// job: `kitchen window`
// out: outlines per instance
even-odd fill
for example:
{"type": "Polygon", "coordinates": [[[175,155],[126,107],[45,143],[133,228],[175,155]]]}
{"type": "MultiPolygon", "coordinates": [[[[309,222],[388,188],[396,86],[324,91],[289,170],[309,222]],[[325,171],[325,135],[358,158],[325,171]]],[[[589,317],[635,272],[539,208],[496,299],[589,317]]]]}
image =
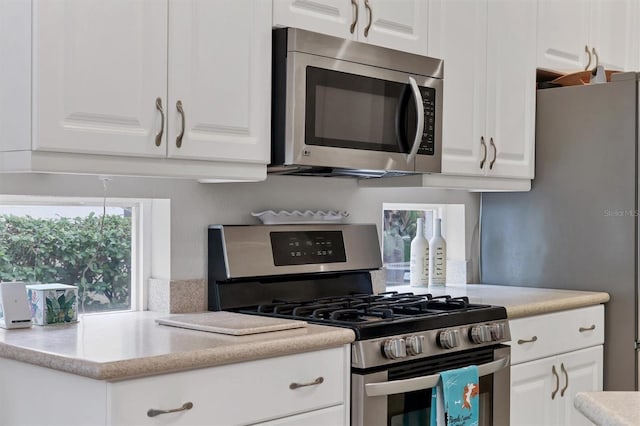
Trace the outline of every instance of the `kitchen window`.
{"type": "Polygon", "coordinates": [[[85,198],[19,197],[0,197],[0,281],[23,281],[29,283],[60,283],[78,286],[78,310],[79,314],[143,309],[141,283],[145,281],[142,267],[142,207],[145,201],[85,198]]]}
{"type": "Polygon", "coordinates": [[[435,219],[440,218],[442,222],[442,232],[447,244],[447,282],[466,282],[465,237],[464,205],[426,204],[392,203],[383,203],[382,234],[382,249],[383,267],[386,271],[386,282],[387,286],[409,285],[410,245],[416,234],[417,218],[424,218],[426,239],[432,239],[435,219]]]}

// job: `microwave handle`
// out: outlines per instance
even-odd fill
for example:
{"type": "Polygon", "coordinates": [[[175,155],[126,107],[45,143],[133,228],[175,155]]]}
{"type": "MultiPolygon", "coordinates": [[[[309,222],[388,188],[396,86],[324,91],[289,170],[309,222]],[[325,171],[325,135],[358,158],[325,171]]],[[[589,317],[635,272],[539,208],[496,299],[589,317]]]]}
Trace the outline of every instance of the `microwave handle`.
{"type": "MultiPolygon", "coordinates": [[[[435,374],[428,376],[398,380],[389,382],[371,383],[365,385],[365,389],[366,395],[370,397],[377,396],[384,396],[434,388],[438,383],[441,374],[435,374]]],[[[510,361],[510,357],[509,356],[484,364],[478,365],[478,374],[480,377],[492,374],[509,366],[510,361]]]]}
{"type": "Polygon", "coordinates": [[[409,81],[413,94],[417,114],[417,118],[416,133],[414,141],[408,154],[406,159],[407,163],[409,163],[414,160],[415,156],[416,156],[422,139],[422,135],[424,130],[424,110],[423,99],[417,83],[415,79],[410,76],[409,81]]]}

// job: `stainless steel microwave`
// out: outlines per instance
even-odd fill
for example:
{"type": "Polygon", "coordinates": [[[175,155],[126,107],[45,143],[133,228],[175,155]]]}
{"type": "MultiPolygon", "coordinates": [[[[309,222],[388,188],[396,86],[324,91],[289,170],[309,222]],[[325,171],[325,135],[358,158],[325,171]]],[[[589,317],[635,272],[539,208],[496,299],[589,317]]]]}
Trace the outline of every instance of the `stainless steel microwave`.
{"type": "Polygon", "coordinates": [[[443,80],[443,60],[436,59],[292,28],[282,28],[273,30],[272,143],[272,159],[268,169],[270,173],[332,176],[345,175],[368,177],[420,173],[439,173],[441,169],[443,80]]]}

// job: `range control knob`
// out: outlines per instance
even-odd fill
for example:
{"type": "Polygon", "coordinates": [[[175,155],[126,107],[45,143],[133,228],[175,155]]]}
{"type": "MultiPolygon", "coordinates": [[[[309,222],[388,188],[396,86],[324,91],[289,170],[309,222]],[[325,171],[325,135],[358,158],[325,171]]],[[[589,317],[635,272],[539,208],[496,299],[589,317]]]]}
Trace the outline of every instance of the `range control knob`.
{"type": "Polygon", "coordinates": [[[408,354],[412,356],[422,354],[424,350],[423,349],[424,336],[413,335],[406,338],[406,350],[408,354]]]}
{"type": "Polygon", "coordinates": [[[492,340],[497,341],[504,339],[505,335],[505,325],[502,323],[496,323],[490,325],[490,331],[492,339],[492,340]]]}
{"type": "Polygon", "coordinates": [[[391,339],[385,341],[383,345],[383,352],[386,357],[393,360],[406,357],[407,357],[405,339],[391,339]]]}
{"type": "Polygon", "coordinates": [[[492,341],[491,332],[488,325],[478,325],[471,328],[469,337],[475,344],[487,343],[492,341]]]}
{"type": "Polygon", "coordinates": [[[444,330],[439,333],[437,340],[441,348],[447,349],[451,349],[459,346],[459,332],[456,330],[444,330]]]}

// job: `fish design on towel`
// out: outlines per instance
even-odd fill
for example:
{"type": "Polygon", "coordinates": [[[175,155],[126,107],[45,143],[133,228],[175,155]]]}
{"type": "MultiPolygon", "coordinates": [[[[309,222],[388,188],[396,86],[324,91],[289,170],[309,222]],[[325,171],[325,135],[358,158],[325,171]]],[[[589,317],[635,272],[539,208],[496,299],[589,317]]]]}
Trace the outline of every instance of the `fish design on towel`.
{"type": "Polygon", "coordinates": [[[469,383],[464,387],[463,394],[463,399],[464,403],[462,404],[462,408],[465,408],[471,410],[472,406],[471,405],[471,398],[479,394],[479,385],[475,383],[469,383]]]}

